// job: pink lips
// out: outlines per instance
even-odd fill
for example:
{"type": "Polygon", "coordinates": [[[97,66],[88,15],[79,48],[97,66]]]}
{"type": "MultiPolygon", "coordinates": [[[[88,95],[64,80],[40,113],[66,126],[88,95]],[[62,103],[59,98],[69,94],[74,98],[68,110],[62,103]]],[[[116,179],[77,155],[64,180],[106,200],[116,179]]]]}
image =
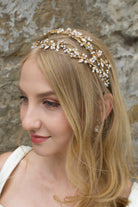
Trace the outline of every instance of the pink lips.
{"type": "Polygon", "coordinates": [[[43,142],[50,138],[50,136],[45,137],[37,135],[31,135],[31,139],[32,143],[38,144],[43,142]]]}

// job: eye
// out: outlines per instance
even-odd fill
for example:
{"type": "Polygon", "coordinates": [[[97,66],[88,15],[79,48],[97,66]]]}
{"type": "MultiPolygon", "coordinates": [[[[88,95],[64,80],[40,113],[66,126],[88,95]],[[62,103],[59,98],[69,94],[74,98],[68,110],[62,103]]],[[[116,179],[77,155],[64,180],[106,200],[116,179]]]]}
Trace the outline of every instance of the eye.
{"type": "Polygon", "coordinates": [[[50,101],[47,100],[42,103],[51,108],[53,108],[51,107],[55,108],[59,106],[60,104],[58,102],[50,101]]]}
{"type": "Polygon", "coordinates": [[[22,100],[22,102],[27,103],[28,102],[28,98],[25,96],[21,95],[20,97],[19,95],[20,100],[22,100]]]}

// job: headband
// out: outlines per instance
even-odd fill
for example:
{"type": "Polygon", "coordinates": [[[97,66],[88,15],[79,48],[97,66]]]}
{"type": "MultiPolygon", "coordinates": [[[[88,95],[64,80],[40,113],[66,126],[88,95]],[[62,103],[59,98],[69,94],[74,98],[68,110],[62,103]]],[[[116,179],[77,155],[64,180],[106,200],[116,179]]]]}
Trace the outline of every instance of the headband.
{"type": "Polygon", "coordinates": [[[58,52],[59,50],[63,50],[64,53],[66,53],[72,58],[78,59],[78,62],[87,64],[93,73],[96,73],[103,82],[106,87],[108,87],[110,83],[109,80],[109,71],[111,68],[111,66],[108,60],[103,56],[103,52],[94,48],[92,39],[90,37],[86,36],[85,37],[82,33],[75,30],[70,30],[72,29],[68,28],[65,30],[61,28],[54,30],[48,32],[44,34],[44,39],[41,40],[37,40],[37,41],[33,43],[32,48],[40,48],[44,50],[50,49],[51,50],[55,50],[58,52]],[[90,52],[91,56],[89,59],[87,55],[88,54],[82,53],[76,48],[69,47],[69,43],[65,40],[64,39],[62,40],[56,41],[52,39],[48,39],[48,35],[49,36],[54,34],[60,34],[68,36],[73,39],[77,41],[80,45],[82,47],[84,47],[90,52]]]}

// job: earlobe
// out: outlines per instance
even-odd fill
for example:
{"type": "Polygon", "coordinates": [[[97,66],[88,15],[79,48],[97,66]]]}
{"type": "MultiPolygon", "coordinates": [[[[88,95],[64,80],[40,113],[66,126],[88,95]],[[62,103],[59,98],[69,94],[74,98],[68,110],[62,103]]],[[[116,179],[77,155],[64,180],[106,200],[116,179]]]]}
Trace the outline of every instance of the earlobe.
{"type": "Polygon", "coordinates": [[[111,112],[113,107],[113,97],[111,93],[107,93],[109,94],[104,94],[104,99],[106,112],[105,113],[105,117],[102,117],[105,121],[111,112]]]}
{"type": "Polygon", "coordinates": [[[97,125],[95,126],[99,126],[99,123],[102,123],[107,119],[111,112],[113,108],[113,95],[111,93],[107,93],[103,95],[103,101],[99,102],[100,116],[100,120],[99,118],[96,122],[97,125]]]}

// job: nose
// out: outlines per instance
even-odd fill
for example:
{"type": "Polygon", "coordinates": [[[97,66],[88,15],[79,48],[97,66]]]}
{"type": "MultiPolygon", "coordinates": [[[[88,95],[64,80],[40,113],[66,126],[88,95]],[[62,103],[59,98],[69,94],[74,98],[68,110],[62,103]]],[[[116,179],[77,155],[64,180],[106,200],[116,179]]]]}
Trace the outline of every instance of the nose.
{"type": "Polygon", "coordinates": [[[38,111],[32,107],[28,107],[26,110],[22,110],[21,108],[21,118],[22,126],[25,130],[30,131],[35,131],[39,129],[40,129],[41,125],[41,121],[39,115],[40,117],[40,113],[38,113],[38,111]]]}

